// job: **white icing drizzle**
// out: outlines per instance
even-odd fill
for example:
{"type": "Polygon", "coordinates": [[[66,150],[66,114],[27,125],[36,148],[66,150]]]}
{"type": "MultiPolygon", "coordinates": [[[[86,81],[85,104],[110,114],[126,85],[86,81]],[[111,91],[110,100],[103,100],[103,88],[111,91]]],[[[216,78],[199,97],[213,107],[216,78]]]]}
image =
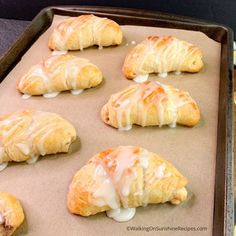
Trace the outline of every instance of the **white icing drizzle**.
{"type": "Polygon", "coordinates": [[[162,72],[164,73],[159,73],[158,76],[162,78],[166,78],[168,75],[168,73],[166,72],[162,72]]]}
{"type": "Polygon", "coordinates": [[[125,179],[123,184],[120,186],[118,186],[118,192],[125,197],[127,197],[129,194],[130,185],[132,180],[133,179],[131,175],[127,173],[127,169],[129,169],[134,166],[134,164],[137,159],[137,155],[133,153],[133,150],[128,148],[129,149],[123,148],[121,147],[117,154],[115,159],[113,159],[111,158],[113,157],[108,155],[108,160],[110,156],[111,160],[112,162],[113,160],[115,167],[116,165],[115,171],[113,174],[112,179],[114,184],[119,185],[121,178],[124,178],[125,179]]]}
{"type": "Polygon", "coordinates": [[[88,59],[78,58],[77,57],[71,60],[68,60],[68,61],[65,66],[65,73],[64,75],[66,79],[70,85],[70,86],[73,90],[77,90],[78,89],[77,85],[78,81],[78,74],[79,74],[81,69],[82,69],[86,66],[91,65],[91,64],[88,59]]]}
{"type": "Polygon", "coordinates": [[[98,45],[99,47],[102,46],[103,46],[101,42],[101,38],[102,32],[109,23],[110,25],[110,21],[106,18],[103,18],[94,16],[93,19],[92,31],[94,44],[98,45]]]}
{"type": "Polygon", "coordinates": [[[15,145],[19,148],[19,150],[25,155],[29,155],[30,153],[30,148],[28,144],[23,143],[19,143],[15,145]]]}
{"type": "Polygon", "coordinates": [[[130,125],[128,125],[124,127],[119,127],[118,130],[121,131],[128,131],[132,129],[132,125],[128,124],[130,125]]]}
{"type": "Polygon", "coordinates": [[[181,91],[181,96],[179,96],[179,90],[167,85],[162,85],[161,83],[152,81],[147,81],[147,82],[140,84],[130,86],[124,90],[116,94],[112,95],[109,101],[114,110],[116,115],[117,124],[118,130],[129,130],[132,126],[132,124],[138,124],[142,126],[146,126],[147,117],[150,107],[156,106],[156,123],[160,127],[163,125],[168,125],[174,128],[178,119],[178,109],[188,103],[196,102],[191,98],[187,92],[181,91]],[[164,123],[164,118],[165,112],[169,112],[170,116],[173,120],[169,123],[164,123]],[[132,117],[136,117],[134,121],[131,121],[131,112],[138,112],[132,117]],[[167,105],[163,106],[164,100],[167,105]]]}
{"type": "MultiPolygon", "coordinates": [[[[130,189],[133,182],[138,176],[136,164],[140,166],[144,170],[148,167],[149,163],[149,151],[135,147],[129,146],[121,146],[116,149],[106,154],[106,158],[98,159],[97,162],[96,167],[93,178],[96,182],[103,183],[98,186],[93,194],[94,199],[93,203],[98,206],[102,206],[109,205],[111,209],[116,209],[120,208],[119,198],[123,208],[129,208],[128,198],[130,193],[130,189]]],[[[137,192],[138,190],[142,196],[142,186],[139,186],[137,192]]]]}
{"type": "Polygon", "coordinates": [[[109,176],[102,165],[98,165],[96,168],[94,176],[94,180],[96,180],[99,178],[102,183],[98,189],[93,193],[94,200],[94,204],[101,207],[107,205],[113,209],[115,209],[119,208],[119,203],[117,199],[116,192],[116,191],[110,177],[109,176]]]}
{"type": "Polygon", "coordinates": [[[147,169],[149,164],[149,160],[148,155],[149,157],[149,152],[145,149],[144,148],[140,154],[140,160],[141,166],[145,169],[147,169]]]}
{"type": "Polygon", "coordinates": [[[3,162],[5,163],[0,164],[0,171],[2,171],[8,166],[8,162],[3,162]]]}
{"type": "Polygon", "coordinates": [[[144,74],[146,75],[140,75],[136,76],[133,80],[138,83],[142,83],[148,80],[149,74],[144,74]]]}
{"type": "MultiPolygon", "coordinates": [[[[50,80],[48,76],[44,71],[42,65],[37,65],[33,67],[32,73],[30,73],[30,78],[35,77],[40,77],[44,82],[44,84],[48,91],[50,91],[49,86],[50,88],[50,80]]],[[[34,82],[33,80],[32,78],[32,82],[34,82]]]]}
{"type": "Polygon", "coordinates": [[[28,99],[32,96],[28,94],[27,94],[23,94],[22,97],[22,99],[28,99]]]}
{"type": "Polygon", "coordinates": [[[113,220],[120,222],[125,222],[130,220],[134,217],[136,210],[136,208],[118,208],[120,209],[115,209],[107,211],[106,212],[106,213],[109,218],[115,219],[113,220]]]}
{"type": "Polygon", "coordinates": [[[131,41],[131,44],[134,45],[136,44],[136,41],[131,41]]]}
{"type": "Polygon", "coordinates": [[[53,56],[44,61],[40,64],[33,66],[25,76],[23,76],[19,84],[20,90],[26,93],[21,97],[26,100],[29,96],[27,94],[27,90],[38,78],[42,81],[45,91],[44,98],[53,98],[57,96],[59,92],[54,86],[54,80],[58,75],[58,73],[64,73],[64,77],[63,80],[65,80],[62,90],[78,90],[78,80],[80,72],[85,66],[93,65],[89,60],[72,56],[70,57],[66,56],[61,55],[57,56],[53,56]],[[60,60],[61,57],[65,57],[65,59],[60,60]],[[28,84],[25,86],[23,85],[28,84]]]}
{"type": "Polygon", "coordinates": [[[122,222],[132,219],[135,214],[135,208],[129,209],[129,196],[132,185],[138,176],[139,167],[141,167],[143,172],[143,180],[144,182],[142,186],[136,186],[136,191],[133,195],[137,197],[137,201],[141,201],[142,206],[146,206],[149,201],[149,193],[148,182],[158,181],[171,176],[171,173],[166,170],[166,162],[161,163],[154,171],[145,172],[149,165],[149,159],[150,153],[145,149],[129,146],[120,146],[118,148],[104,151],[104,154],[102,153],[98,155],[92,160],[95,170],[93,175],[95,192],[92,193],[92,203],[98,207],[108,206],[112,209],[106,212],[107,216],[117,221],[122,222]]]}
{"type": "MultiPolygon", "coordinates": [[[[19,88],[21,88],[25,91],[27,91],[27,89],[34,81],[35,80],[31,78],[38,77],[40,77],[44,82],[46,87],[47,86],[48,86],[49,81],[48,77],[47,77],[42,69],[42,65],[36,65],[32,67],[31,68],[28,72],[28,73],[24,75],[21,79],[19,83],[19,88]],[[27,81],[27,85],[25,87],[24,84],[25,80],[27,81]]],[[[27,98],[28,97],[23,95],[22,99],[23,98],[27,98]]]]}
{"type": "Polygon", "coordinates": [[[161,179],[166,178],[171,176],[171,173],[169,172],[165,173],[166,168],[166,164],[164,163],[161,164],[161,165],[156,168],[155,172],[155,176],[157,179],[161,179]]]}
{"type": "Polygon", "coordinates": [[[164,177],[164,173],[165,169],[166,168],[165,163],[162,163],[160,166],[159,165],[155,171],[155,177],[159,179],[162,179],[164,177]]]}
{"type": "Polygon", "coordinates": [[[43,97],[48,98],[54,98],[60,94],[60,92],[51,92],[43,94],[43,97]]]}
{"type": "Polygon", "coordinates": [[[174,74],[177,75],[181,75],[183,73],[180,71],[175,71],[174,74]]]}
{"type": "Polygon", "coordinates": [[[2,213],[0,211],[0,225],[4,223],[5,221],[5,219],[2,213]]]}
{"type": "Polygon", "coordinates": [[[81,89],[73,89],[72,91],[71,89],[71,94],[76,95],[82,94],[81,93],[85,90],[81,89]]]}
{"type": "MultiPolygon", "coordinates": [[[[55,28],[52,36],[53,38],[53,40],[59,49],[59,50],[63,50],[67,49],[67,44],[69,39],[76,29],[84,25],[77,21],[76,20],[77,17],[71,17],[62,22],[55,28]]],[[[76,42],[79,43],[79,42],[80,41],[76,42]]]]}
{"type": "Polygon", "coordinates": [[[54,50],[54,52],[53,50],[51,54],[54,56],[57,55],[64,55],[68,53],[67,51],[62,51],[64,50],[60,51],[54,50]]]}
{"type": "Polygon", "coordinates": [[[37,156],[32,156],[30,159],[26,160],[27,164],[32,164],[36,163],[39,157],[37,156]]]}
{"type": "MultiPolygon", "coordinates": [[[[145,50],[144,52],[136,57],[132,57],[135,62],[133,63],[137,65],[136,68],[136,74],[153,73],[160,73],[159,76],[163,76],[163,74],[165,78],[167,72],[175,71],[179,72],[186,59],[187,56],[192,55],[199,49],[195,46],[189,51],[190,44],[173,37],[153,37],[151,40],[149,39],[144,40],[140,45],[144,46],[145,50]],[[143,70],[143,69],[148,57],[153,57],[156,59],[152,65],[149,65],[149,72],[143,70]],[[169,41],[163,45],[163,39],[169,41]]],[[[132,53],[129,55],[132,56],[132,53]]]]}
{"type": "Polygon", "coordinates": [[[168,125],[170,128],[176,128],[176,121],[173,121],[172,123],[168,125]]]}
{"type": "Polygon", "coordinates": [[[102,48],[104,47],[100,45],[98,48],[100,50],[104,49],[102,48]]]}
{"type": "MultiPolygon", "coordinates": [[[[41,155],[45,155],[46,151],[44,147],[44,143],[47,137],[53,132],[57,129],[64,127],[64,120],[60,118],[57,114],[45,112],[37,111],[26,111],[25,113],[19,112],[20,113],[15,113],[8,117],[4,120],[0,120],[0,129],[1,133],[0,133],[2,140],[3,144],[8,141],[13,133],[19,137],[25,137],[28,142],[21,143],[17,143],[16,146],[19,150],[21,152],[33,160],[29,160],[29,162],[33,162],[35,160],[36,156],[41,155]],[[34,138],[37,138],[37,144],[33,144],[34,138]],[[24,129],[19,129],[20,126],[24,126],[28,124],[24,129]],[[34,153],[31,153],[33,149],[34,153]]],[[[4,156],[4,147],[2,147],[0,142],[0,164],[3,160],[4,156]]],[[[10,160],[11,156],[6,156],[10,160]]]]}

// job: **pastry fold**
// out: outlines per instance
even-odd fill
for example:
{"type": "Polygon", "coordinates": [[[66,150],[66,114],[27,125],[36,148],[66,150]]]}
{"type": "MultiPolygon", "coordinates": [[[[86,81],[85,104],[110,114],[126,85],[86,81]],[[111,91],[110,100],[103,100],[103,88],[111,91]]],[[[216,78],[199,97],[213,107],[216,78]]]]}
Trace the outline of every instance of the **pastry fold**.
{"type": "Polygon", "coordinates": [[[156,154],[148,151],[144,148],[131,146],[119,146],[119,147],[107,149],[97,154],[90,159],[87,164],[80,169],[74,176],[69,188],[68,199],[68,207],[70,212],[84,216],[94,215],[100,212],[108,211],[112,209],[127,208],[134,208],[151,204],[170,202],[174,204],[178,204],[187,199],[187,192],[185,187],[187,183],[187,179],[170,163],[160,157],[156,154]]]}
{"type": "Polygon", "coordinates": [[[88,88],[94,87],[100,84],[103,76],[101,70],[95,65],[91,63],[86,59],[76,57],[72,55],[59,55],[51,57],[39,64],[32,66],[28,72],[20,79],[17,85],[17,89],[22,93],[32,95],[42,95],[47,93],[58,92],[69,90],[87,89],[88,88]]]}
{"type": "Polygon", "coordinates": [[[144,75],[152,73],[165,73],[174,71],[177,72],[196,72],[200,71],[203,66],[202,53],[200,49],[196,46],[192,44],[185,41],[180,40],[172,36],[161,37],[157,36],[149,36],[142,42],[134,47],[126,57],[124,62],[123,69],[123,73],[128,79],[132,79],[139,75],[144,75]]]}
{"type": "Polygon", "coordinates": [[[21,205],[19,201],[15,197],[8,193],[4,192],[0,192],[0,235],[3,236],[12,236],[15,231],[22,223],[24,220],[24,213],[21,205]]]}
{"type": "Polygon", "coordinates": [[[92,15],[82,15],[78,17],[71,17],[63,21],[56,26],[54,30],[49,39],[48,47],[53,50],[76,50],[86,48],[94,45],[103,46],[119,45],[122,41],[123,35],[121,28],[115,21],[105,18],[99,17],[92,15]]]}
{"type": "Polygon", "coordinates": [[[19,112],[11,113],[0,116],[0,164],[12,161],[18,162],[36,160],[40,155],[44,156],[44,155],[64,152],[68,152],[70,145],[76,138],[76,129],[67,121],[57,114],[47,112],[32,110],[25,110],[19,112]]]}
{"type": "Polygon", "coordinates": [[[130,129],[134,123],[141,126],[153,126],[157,125],[161,127],[163,125],[169,125],[170,127],[174,127],[178,124],[188,126],[194,126],[200,121],[200,112],[197,104],[191,97],[188,92],[179,90],[171,86],[152,81],[148,81],[144,83],[132,85],[119,92],[112,95],[108,101],[103,107],[101,111],[101,119],[107,124],[116,128],[123,129],[130,129]]]}

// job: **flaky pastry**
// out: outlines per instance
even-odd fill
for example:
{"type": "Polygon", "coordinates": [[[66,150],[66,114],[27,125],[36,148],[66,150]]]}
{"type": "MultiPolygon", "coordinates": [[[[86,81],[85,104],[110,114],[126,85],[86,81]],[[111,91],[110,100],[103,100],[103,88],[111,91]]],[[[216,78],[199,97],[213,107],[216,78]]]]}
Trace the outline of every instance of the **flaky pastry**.
{"type": "Polygon", "coordinates": [[[17,88],[21,93],[31,95],[41,95],[70,90],[74,91],[79,90],[87,89],[99,85],[102,81],[103,76],[101,70],[95,65],[91,63],[86,59],[80,58],[72,55],[66,54],[68,55],[60,55],[52,56],[45,60],[41,63],[33,66],[30,69],[19,81],[17,85],[17,88]]]}
{"type": "Polygon", "coordinates": [[[119,92],[112,95],[108,101],[103,107],[101,111],[101,119],[107,124],[121,130],[127,130],[132,128],[133,123],[142,126],[157,126],[169,125],[170,127],[174,127],[178,124],[189,126],[194,126],[200,121],[200,112],[197,104],[191,97],[188,92],[179,90],[171,86],[152,81],[147,81],[143,83],[132,85],[119,92]]]}
{"type": "Polygon", "coordinates": [[[83,50],[83,49],[94,45],[98,45],[100,47],[105,46],[118,45],[122,43],[123,34],[121,28],[117,23],[112,20],[105,18],[99,17],[92,15],[83,15],[76,17],[71,17],[63,21],[56,26],[52,34],[49,39],[48,45],[50,49],[55,50],[79,50],[77,49],[83,50]]]}
{"type": "Polygon", "coordinates": [[[136,76],[145,75],[152,73],[159,73],[161,77],[165,77],[167,72],[171,72],[174,71],[178,73],[183,72],[196,72],[200,71],[203,66],[202,55],[201,49],[192,44],[172,36],[161,37],[157,36],[149,36],[142,42],[134,47],[126,57],[124,63],[123,68],[123,72],[125,76],[129,79],[134,79],[136,76]]]}
{"type": "Polygon", "coordinates": [[[21,205],[19,201],[12,195],[8,193],[4,192],[0,192],[0,235],[3,236],[11,236],[20,225],[21,225],[24,220],[24,213],[21,205]]]}
{"type": "Polygon", "coordinates": [[[64,152],[68,152],[70,145],[76,138],[76,132],[74,126],[57,114],[47,112],[32,110],[25,110],[19,112],[11,113],[0,116],[0,161],[1,167],[6,167],[7,163],[12,161],[19,162],[26,161],[29,163],[34,163],[40,155],[44,156],[48,154],[52,154],[64,152]]]}
{"type": "Polygon", "coordinates": [[[131,146],[119,146],[119,147],[107,149],[93,156],[86,165],[81,168],[74,176],[69,188],[68,199],[68,207],[70,212],[84,216],[92,215],[106,211],[109,216],[119,221],[126,221],[133,217],[136,207],[145,206],[148,204],[153,204],[169,202],[173,204],[178,204],[186,200],[187,196],[186,186],[187,180],[173,165],[156,154],[148,151],[144,148],[131,146]]]}

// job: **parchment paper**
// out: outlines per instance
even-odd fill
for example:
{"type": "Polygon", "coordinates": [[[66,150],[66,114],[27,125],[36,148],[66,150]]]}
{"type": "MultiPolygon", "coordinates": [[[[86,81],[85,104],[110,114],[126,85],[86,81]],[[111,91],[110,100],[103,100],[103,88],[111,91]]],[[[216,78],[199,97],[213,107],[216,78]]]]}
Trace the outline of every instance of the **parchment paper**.
{"type": "Polygon", "coordinates": [[[219,81],[221,45],[199,32],[149,27],[127,26],[122,26],[125,38],[121,46],[107,48],[100,50],[95,47],[71,53],[88,59],[102,69],[104,76],[104,82],[99,87],[87,90],[78,96],[74,96],[68,92],[61,93],[57,98],[47,99],[41,96],[23,100],[20,93],[16,89],[16,81],[33,65],[50,56],[51,52],[46,45],[53,26],[65,17],[55,16],[52,26],[39,38],[0,85],[0,114],[31,108],[58,113],[73,123],[77,130],[80,140],[73,144],[72,153],[48,156],[40,159],[36,164],[30,165],[23,163],[12,164],[6,169],[0,173],[0,191],[8,191],[19,198],[25,210],[26,220],[17,233],[37,236],[94,235],[173,235],[212,235],[216,146],[217,128],[219,81]],[[156,75],[150,77],[163,83],[172,85],[180,89],[188,91],[197,102],[201,110],[201,121],[195,128],[179,127],[173,129],[166,127],[161,128],[155,127],[143,128],[135,125],[131,131],[121,132],[104,124],[100,118],[100,110],[112,94],[136,82],[127,80],[122,74],[121,69],[125,56],[134,45],[130,41],[141,42],[147,35],[172,35],[197,45],[203,50],[205,66],[201,73],[191,74],[185,73],[179,76],[171,74],[166,79],[160,78],[156,75]],[[189,180],[188,188],[189,197],[186,202],[178,206],[167,204],[152,205],[138,208],[135,217],[131,221],[124,223],[118,223],[106,217],[105,212],[88,218],[70,214],[67,209],[66,202],[68,187],[75,172],[80,168],[95,154],[104,149],[120,145],[134,145],[141,146],[151,151],[155,152],[175,165],[189,180]],[[206,231],[187,231],[170,227],[208,227],[206,231]],[[166,232],[160,227],[169,227],[166,232]],[[133,225],[138,231],[132,231],[133,225]]]}

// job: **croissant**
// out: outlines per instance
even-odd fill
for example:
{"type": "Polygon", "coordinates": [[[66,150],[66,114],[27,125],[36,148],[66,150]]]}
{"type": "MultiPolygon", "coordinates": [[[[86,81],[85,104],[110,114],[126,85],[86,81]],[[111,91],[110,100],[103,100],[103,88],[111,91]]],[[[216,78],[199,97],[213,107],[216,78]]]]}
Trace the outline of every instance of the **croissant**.
{"type": "Polygon", "coordinates": [[[165,77],[169,71],[170,72],[174,71],[178,73],[182,72],[196,72],[200,71],[203,66],[202,53],[200,49],[192,44],[185,41],[180,40],[172,36],[163,37],[153,36],[149,36],[142,42],[132,49],[130,53],[126,56],[123,67],[123,73],[128,79],[132,79],[140,75],[146,75],[150,73],[160,73],[160,76],[165,77]]]}
{"type": "Polygon", "coordinates": [[[169,162],[161,158],[156,154],[148,151],[144,148],[131,146],[119,146],[119,147],[107,149],[92,157],[85,166],[82,167],[74,176],[69,188],[68,199],[68,207],[71,213],[87,216],[106,211],[109,216],[119,221],[126,221],[133,217],[135,212],[134,208],[151,204],[170,202],[177,205],[187,199],[187,192],[185,187],[187,183],[187,179],[169,162]]]}
{"type": "Polygon", "coordinates": [[[8,162],[12,161],[19,162],[26,161],[29,163],[35,162],[40,155],[53,154],[63,152],[68,152],[70,145],[76,138],[76,132],[74,127],[67,121],[60,116],[54,113],[32,110],[25,110],[0,116],[0,170],[6,167],[8,162]]]}
{"type": "Polygon", "coordinates": [[[71,55],[56,55],[58,56],[53,56],[44,61],[40,64],[38,64],[30,68],[30,69],[20,80],[17,85],[17,88],[21,93],[31,95],[40,95],[45,94],[49,95],[50,93],[63,91],[70,90],[74,91],[94,87],[101,83],[102,79],[102,73],[99,68],[85,59],[76,57],[71,55]]]}
{"type": "Polygon", "coordinates": [[[200,118],[200,111],[195,101],[190,97],[189,93],[179,90],[171,86],[152,81],[143,82],[145,83],[132,85],[117,93],[111,96],[108,102],[102,107],[101,114],[102,120],[107,124],[121,130],[127,130],[132,128],[132,124],[136,124],[142,126],[152,126],[157,125],[160,127],[163,125],[168,125],[171,127],[175,127],[176,123],[187,126],[193,126],[197,124],[200,118]]]}
{"type": "Polygon", "coordinates": [[[13,234],[17,228],[21,225],[24,220],[24,213],[22,207],[20,203],[15,197],[8,193],[2,192],[0,192],[0,235],[3,236],[8,236],[13,235],[13,234]]]}
{"type": "Polygon", "coordinates": [[[49,39],[48,46],[51,50],[76,50],[86,48],[94,45],[98,45],[100,47],[105,46],[118,45],[122,43],[123,34],[121,28],[117,23],[112,20],[105,18],[98,17],[93,15],[82,15],[78,17],[71,17],[63,21],[57,26],[55,28],[52,34],[49,39]]]}

